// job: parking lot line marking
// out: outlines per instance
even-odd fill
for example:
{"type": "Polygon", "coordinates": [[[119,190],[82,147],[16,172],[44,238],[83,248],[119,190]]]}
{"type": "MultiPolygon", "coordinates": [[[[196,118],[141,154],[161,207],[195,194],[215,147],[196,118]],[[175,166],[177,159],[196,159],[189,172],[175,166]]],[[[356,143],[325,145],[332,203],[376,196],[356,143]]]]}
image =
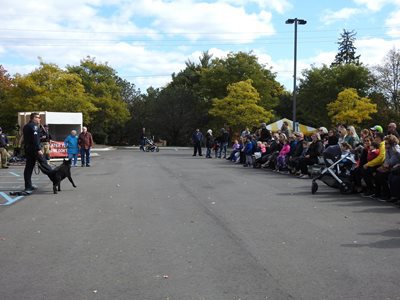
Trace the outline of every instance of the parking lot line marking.
{"type": "Polygon", "coordinates": [[[13,172],[8,172],[11,174],[17,177],[21,177],[22,176],[18,174],[13,172]]]}
{"type": "Polygon", "coordinates": [[[0,203],[0,206],[8,206],[22,199],[23,198],[25,197],[23,196],[18,196],[14,198],[13,198],[9,196],[5,193],[4,192],[0,192],[0,196],[4,197],[5,198],[7,202],[3,203],[0,203]]]}

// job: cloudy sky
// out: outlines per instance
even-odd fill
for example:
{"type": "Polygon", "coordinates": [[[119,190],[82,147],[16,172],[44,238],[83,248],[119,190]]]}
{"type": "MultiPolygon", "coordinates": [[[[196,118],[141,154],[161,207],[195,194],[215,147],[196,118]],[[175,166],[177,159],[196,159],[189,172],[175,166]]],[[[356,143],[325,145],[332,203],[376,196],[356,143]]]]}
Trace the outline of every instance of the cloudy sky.
{"type": "Polygon", "coordinates": [[[343,29],[357,31],[357,51],[364,63],[371,66],[381,63],[385,54],[392,48],[400,49],[400,0],[200,0],[70,0],[66,1],[52,0],[33,1],[29,0],[0,0],[0,62],[10,74],[26,74],[39,66],[39,58],[62,67],[68,65],[78,65],[80,60],[88,55],[100,62],[107,63],[117,71],[119,76],[133,83],[144,92],[149,86],[161,87],[170,81],[170,75],[184,68],[186,60],[197,61],[202,52],[208,50],[215,57],[224,57],[228,52],[253,51],[259,58],[261,63],[271,66],[278,79],[288,90],[292,90],[294,25],[284,24],[288,18],[306,19],[308,24],[298,27],[298,72],[313,65],[330,64],[337,52],[337,41],[343,29]]]}

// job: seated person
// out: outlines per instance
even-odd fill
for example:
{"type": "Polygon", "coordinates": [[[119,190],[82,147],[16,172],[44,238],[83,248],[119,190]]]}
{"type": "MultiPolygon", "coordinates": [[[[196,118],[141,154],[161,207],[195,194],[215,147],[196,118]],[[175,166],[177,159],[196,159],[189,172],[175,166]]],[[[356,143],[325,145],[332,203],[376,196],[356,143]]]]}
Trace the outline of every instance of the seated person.
{"type": "Polygon", "coordinates": [[[384,138],[385,146],[385,161],[381,166],[377,168],[375,176],[375,197],[390,202],[392,201],[389,186],[389,176],[392,169],[396,166],[400,165],[400,149],[399,142],[398,138],[394,135],[390,134],[384,138]]]}
{"type": "Polygon", "coordinates": [[[308,175],[308,166],[311,165],[318,163],[318,157],[322,154],[324,147],[322,142],[318,133],[314,133],[311,137],[312,141],[309,146],[305,156],[299,160],[299,165],[300,172],[299,179],[308,175]]]}
{"type": "Polygon", "coordinates": [[[384,139],[384,134],[380,132],[375,133],[374,142],[379,143],[379,154],[373,159],[369,161],[363,165],[362,173],[362,177],[366,185],[366,191],[363,196],[370,196],[374,194],[375,190],[374,177],[377,169],[384,163],[385,159],[386,151],[384,139]]]}
{"type": "Polygon", "coordinates": [[[291,149],[290,146],[289,140],[285,138],[284,134],[282,134],[282,139],[281,141],[283,145],[281,149],[277,158],[276,164],[275,171],[281,171],[285,169],[287,169],[287,160],[291,149]]]}
{"type": "Polygon", "coordinates": [[[239,153],[242,147],[238,140],[234,140],[234,142],[232,146],[232,151],[227,159],[231,161],[236,161],[237,157],[239,157],[240,156],[236,154],[239,153]]]}
{"type": "Polygon", "coordinates": [[[273,140],[271,142],[270,146],[267,151],[267,154],[263,157],[262,162],[262,167],[265,168],[269,168],[267,167],[273,168],[275,167],[276,159],[279,154],[279,152],[282,148],[283,145],[281,141],[281,136],[282,134],[275,133],[273,136],[273,140]]]}

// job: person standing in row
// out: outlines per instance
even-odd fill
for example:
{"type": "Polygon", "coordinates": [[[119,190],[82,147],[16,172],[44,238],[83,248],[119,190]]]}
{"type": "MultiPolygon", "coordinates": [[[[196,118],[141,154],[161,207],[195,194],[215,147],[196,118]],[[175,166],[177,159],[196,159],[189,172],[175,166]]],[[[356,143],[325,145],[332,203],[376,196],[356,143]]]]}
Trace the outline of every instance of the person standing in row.
{"type": "Polygon", "coordinates": [[[218,158],[222,158],[222,152],[223,154],[223,158],[226,159],[227,147],[228,147],[229,139],[229,135],[228,131],[224,128],[222,128],[220,132],[219,140],[220,146],[219,144],[219,149],[218,158]]]}
{"type": "Polygon", "coordinates": [[[145,143],[146,137],[145,128],[143,127],[140,134],[140,147],[139,149],[143,151],[144,153],[145,151],[145,147],[146,141],[145,143]]]}
{"type": "Polygon", "coordinates": [[[210,129],[209,129],[206,134],[206,158],[212,158],[211,155],[211,150],[213,146],[214,142],[214,139],[212,134],[212,130],[210,129]]]}
{"type": "Polygon", "coordinates": [[[68,158],[71,159],[72,159],[73,163],[72,162],[73,167],[76,167],[77,165],[77,160],[79,152],[78,141],[77,131],[76,130],[72,130],[70,135],[68,135],[64,141],[64,144],[67,149],[68,158]]]}
{"type": "Polygon", "coordinates": [[[40,139],[40,131],[39,127],[40,123],[40,114],[35,112],[30,114],[30,120],[23,128],[23,137],[25,153],[26,161],[24,172],[25,192],[30,193],[37,188],[32,185],[32,179],[31,181],[32,173],[37,160],[42,167],[50,171],[51,171],[51,167],[47,163],[47,162],[43,156],[43,151],[41,150],[40,139]]]}
{"type": "Polygon", "coordinates": [[[202,156],[202,152],[201,145],[203,139],[203,135],[198,128],[192,135],[192,140],[194,148],[194,152],[193,156],[196,156],[197,152],[199,153],[199,156],[202,156]]]}
{"type": "Polygon", "coordinates": [[[83,168],[86,164],[86,167],[90,167],[90,154],[91,148],[93,145],[93,139],[91,133],[87,131],[87,127],[82,127],[82,131],[79,135],[78,140],[78,144],[80,148],[81,160],[81,165],[83,168]]]}
{"type": "Polygon", "coordinates": [[[4,168],[8,168],[7,163],[7,159],[9,155],[7,151],[7,147],[9,146],[9,143],[7,135],[4,133],[3,132],[1,126],[0,128],[0,149],[1,167],[4,168]]]}
{"type": "Polygon", "coordinates": [[[46,124],[43,126],[40,125],[40,140],[42,147],[43,154],[46,160],[50,160],[50,144],[51,136],[49,132],[49,128],[47,124],[46,124]]]}

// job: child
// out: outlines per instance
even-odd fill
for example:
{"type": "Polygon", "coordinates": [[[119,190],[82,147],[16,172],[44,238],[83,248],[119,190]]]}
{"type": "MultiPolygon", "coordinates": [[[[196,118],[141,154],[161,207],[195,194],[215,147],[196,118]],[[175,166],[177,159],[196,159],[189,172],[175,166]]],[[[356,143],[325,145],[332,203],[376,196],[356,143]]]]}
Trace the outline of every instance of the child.
{"type": "Polygon", "coordinates": [[[283,146],[279,153],[277,160],[275,171],[280,171],[286,168],[286,159],[288,155],[290,152],[290,145],[288,139],[283,138],[282,141],[283,142],[283,146]]]}
{"type": "Polygon", "coordinates": [[[367,156],[367,160],[368,162],[374,159],[378,156],[380,152],[379,148],[380,146],[378,142],[373,141],[370,146],[368,152],[367,156]]]}
{"type": "Polygon", "coordinates": [[[232,151],[230,155],[227,159],[228,160],[232,161],[236,161],[237,156],[236,154],[240,151],[241,147],[241,146],[238,141],[239,140],[234,140],[234,142],[232,146],[232,151]]]}

